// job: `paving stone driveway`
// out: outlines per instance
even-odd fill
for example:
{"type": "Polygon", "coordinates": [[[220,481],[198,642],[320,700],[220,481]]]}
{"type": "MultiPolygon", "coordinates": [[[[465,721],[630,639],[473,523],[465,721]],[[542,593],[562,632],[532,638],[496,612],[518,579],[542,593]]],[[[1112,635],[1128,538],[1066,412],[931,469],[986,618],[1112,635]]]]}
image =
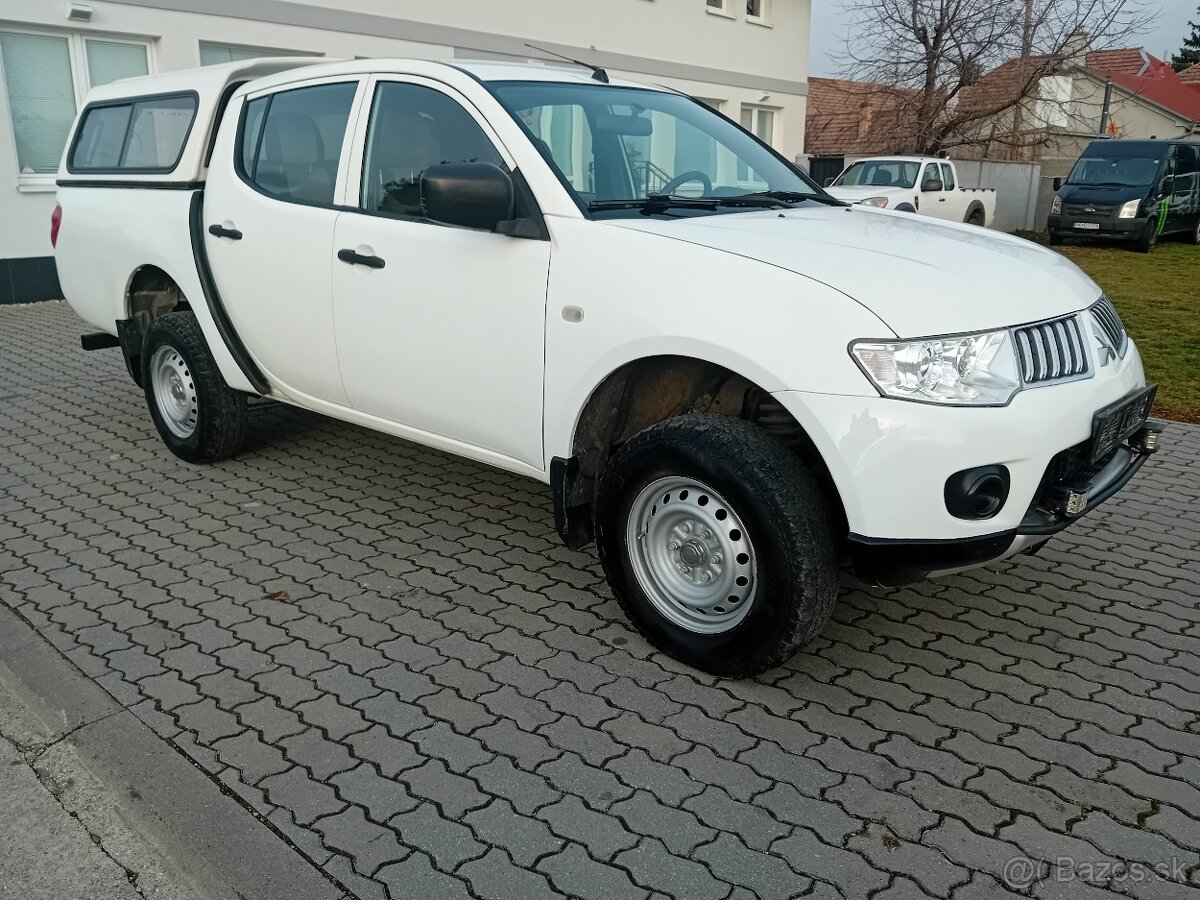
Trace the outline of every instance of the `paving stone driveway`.
{"type": "Polygon", "coordinates": [[[79,323],[63,303],[0,308],[0,598],[151,727],[225,785],[348,890],[362,897],[681,897],[1005,898],[1005,880],[1038,897],[1195,896],[1200,876],[1200,427],[1172,426],[1162,453],[1127,492],[1035,557],[894,592],[847,588],[833,620],[809,652],[755,682],[716,682],[658,655],[624,625],[593,556],[564,550],[554,538],[548,493],[540,484],[271,403],[254,410],[252,446],[236,460],[212,468],[189,467],[166,452],[116,354],[78,351],[79,323]]]}

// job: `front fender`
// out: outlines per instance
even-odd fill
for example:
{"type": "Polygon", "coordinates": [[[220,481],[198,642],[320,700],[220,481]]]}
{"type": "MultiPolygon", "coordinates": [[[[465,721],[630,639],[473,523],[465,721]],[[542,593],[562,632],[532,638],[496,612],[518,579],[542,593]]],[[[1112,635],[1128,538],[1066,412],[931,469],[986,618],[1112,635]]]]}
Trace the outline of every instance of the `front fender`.
{"type": "Polygon", "coordinates": [[[551,262],[547,308],[544,440],[547,467],[554,457],[570,457],[578,420],[591,395],[613,371],[647,357],[670,356],[692,358],[720,365],[769,392],[793,389],[853,395],[878,396],[846,352],[848,343],[858,337],[893,333],[873,313],[835,289],[781,268],[726,252],[595,221],[553,220],[551,230],[555,244],[551,262]]]}

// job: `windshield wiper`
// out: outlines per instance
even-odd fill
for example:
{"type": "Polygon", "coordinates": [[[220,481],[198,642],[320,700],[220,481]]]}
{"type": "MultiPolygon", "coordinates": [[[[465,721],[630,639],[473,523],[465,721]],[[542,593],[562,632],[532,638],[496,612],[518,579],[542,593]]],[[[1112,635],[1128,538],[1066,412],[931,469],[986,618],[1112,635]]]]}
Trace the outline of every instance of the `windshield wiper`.
{"type": "Polygon", "coordinates": [[[793,204],[806,201],[811,201],[833,206],[844,206],[849,205],[842,201],[829,197],[811,193],[781,190],[768,190],[766,191],[724,197],[704,198],[713,200],[723,206],[784,206],[790,208],[793,204]]]}
{"type": "Polygon", "coordinates": [[[689,198],[655,194],[642,198],[603,200],[591,201],[588,206],[589,211],[598,211],[628,209],[639,209],[645,212],[652,212],[669,208],[689,208],[713,210],[719,208],[716,200],[709,198],[689,198]]]}

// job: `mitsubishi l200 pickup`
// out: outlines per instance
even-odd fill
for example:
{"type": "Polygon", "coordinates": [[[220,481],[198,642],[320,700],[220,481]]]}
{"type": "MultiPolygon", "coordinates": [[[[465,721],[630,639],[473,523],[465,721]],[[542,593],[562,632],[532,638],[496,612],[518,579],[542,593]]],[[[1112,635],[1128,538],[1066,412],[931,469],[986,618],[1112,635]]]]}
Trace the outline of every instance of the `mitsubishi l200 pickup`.
{"type": "Polygon", "coordinates": [[[91,328],[85,347],[119,346],[166,447],[188,463],[210,463],[237,455],[247,428],[247,397],[266,397],[538,479],[550,486],[557,532],[574,549],[595,542],[614,595],[635,626],[667,653],[719,676],[746,677],[782,661],[818,632],[831,613],[845,561],[866,581],[892,585],[987,563],[1036,547],[1122,488],[1159,444],[1139,353],[1101,289],[1065,257],[1023,240],[970,226],[837,201],[739,124],[684,94],[574,69],[495,62],[267,59],[123,81],[94,89],[76,119],[61,166],[52,232],[65,297],[91,328]]]}

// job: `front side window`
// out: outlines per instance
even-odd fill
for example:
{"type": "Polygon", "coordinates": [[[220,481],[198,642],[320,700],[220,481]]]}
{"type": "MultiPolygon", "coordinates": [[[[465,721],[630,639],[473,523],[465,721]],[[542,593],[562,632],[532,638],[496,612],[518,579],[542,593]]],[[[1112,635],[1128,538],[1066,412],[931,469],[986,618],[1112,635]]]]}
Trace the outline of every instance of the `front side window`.
{"type": "Polygon", "coordinates": [[[906,160],[860,160],[847,168],[834,182],[834,186],[868,186],[912,188],[916,183],[919,166],[918,162],[906,160]]]}
{"type": "Polygon", "coordinates": [[[922,187],[926,188],[941,182],[941,177],[938,164],[929,164],[925,166],[922,182],[922,187]]]}
{"type": "Polygon", "coordinates": [[[351,108],[357,88],[356,81],[291,89],[256,99],[247,104],[242,127],[241,167],[243,176],[267,194],[282,200],[313,205],[333,205],[337,174],[351,108]]]}
{"type": "Polygon", "coordinates": [[[77,109],[77,104],[90,88],[124,78],[148,74],[148,50],[144,42],[95,40],[76,33],[49,34],[0,30],[0,67],[3,71],[16,147],[19,174],[26,179],[48,176],[57,171],[77,109]]]}
{"type": "Polygon", "coordinates": [[[377,86],[367,133],[360,201],[363,210],[407,217],[422,217],[421,176],[428,167],[446,163],[487,162],[503,167],[504,161],[479,125],[457,101],[433,88],[398,82],[383,82],[377,86]]]}
{"type": "MultiPolygon", "coordinates": [[[[583,207],[599,213],[598,205],[643,200],[663,195],[692,199],[725,199],[768,190],[811,195],[820,191],[760,142],[700,102],[678,94],[646,89],[548,82],[498,82],[491,85],[497,97],[519,121],[583,207]]],[[[749,131],[770,140],[773,118],[753,118],[749,131]]]]}

